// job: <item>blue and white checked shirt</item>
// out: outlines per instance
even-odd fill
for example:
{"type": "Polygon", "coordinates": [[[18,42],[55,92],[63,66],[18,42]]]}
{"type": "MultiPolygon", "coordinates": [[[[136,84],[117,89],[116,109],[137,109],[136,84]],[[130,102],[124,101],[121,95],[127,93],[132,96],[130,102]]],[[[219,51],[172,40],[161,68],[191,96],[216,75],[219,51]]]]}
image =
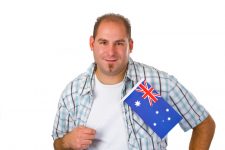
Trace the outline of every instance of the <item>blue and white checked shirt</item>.
{"type": "MultiPolygon", "coordinates": [[[[134,62],[130,57],[127,71],[124,80],[124,84],[122,92],[122,98],[136,83],[142,79],[146,79],[148,83],[152,85],[154,89],[158,91],[163,98],[180,114],[183,118],[179,124],[184,131],[186,131],[193,128],[204,120],[208,115],[208,113],[203,106],[199,104],[194,96],[172,76],[171,76],[164,72],[158,70],[154,68],[140,63],[134,62]]],[[[84,73],[80,75],[67,85],[60,98],[58,106],[58,110],[55,118],[52,136],[54,140],[62,137],[69,132],[74,128],[81,125],[85,125],[87,121],[89,114],[91,110],[94,99],[93,90],[94,84],[94,80],[95,64],[93,63],[88,70],[84,73]]],[[[123,107],[124,121],[126,122],[128,142],[128,146],[130,150],[165,150],[167,146],[167,137],[161,139],[155,134],[151,128],[144,124],[141,118],[133,112],[129,106],[125,103],[123,103],[123,107]]]]}

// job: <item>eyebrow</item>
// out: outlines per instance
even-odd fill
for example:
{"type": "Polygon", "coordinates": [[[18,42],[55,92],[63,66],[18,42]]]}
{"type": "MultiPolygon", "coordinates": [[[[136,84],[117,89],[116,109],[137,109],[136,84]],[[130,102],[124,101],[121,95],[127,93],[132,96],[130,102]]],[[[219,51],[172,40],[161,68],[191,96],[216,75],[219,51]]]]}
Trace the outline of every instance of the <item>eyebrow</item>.
{"type": "Polygon", "coordinates": [[[101,39],[96,40],[99,42],[106,41],[108,41],[108,40],[100,38],[101,39]]]}
{"type": "MultiPolygon", "coordinates": [[[[97,40],[98,42],[107,41],[108,41],[108,40],[101,38],[97,40]]],[[[115,41],[113,42],[125,42],[125,40],[124,39],[120,39],[115,41]]]]}
{"type": "Polygon", "coordinates": [[[125,42],[125,40],[123,39],[119,39],[121,40],[117,40],[114,42],[125,42]]]}

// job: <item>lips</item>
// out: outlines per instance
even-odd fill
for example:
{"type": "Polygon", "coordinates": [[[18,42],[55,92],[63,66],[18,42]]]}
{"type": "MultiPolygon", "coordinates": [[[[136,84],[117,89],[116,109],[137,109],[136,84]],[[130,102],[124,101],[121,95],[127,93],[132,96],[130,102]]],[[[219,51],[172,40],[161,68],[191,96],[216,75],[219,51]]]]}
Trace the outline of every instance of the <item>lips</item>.
{"type": "Polygon", "coordinates": [[[116,59],[105,59],[105,61],[110,62],[114,62],[118,60],[116,59]]]}

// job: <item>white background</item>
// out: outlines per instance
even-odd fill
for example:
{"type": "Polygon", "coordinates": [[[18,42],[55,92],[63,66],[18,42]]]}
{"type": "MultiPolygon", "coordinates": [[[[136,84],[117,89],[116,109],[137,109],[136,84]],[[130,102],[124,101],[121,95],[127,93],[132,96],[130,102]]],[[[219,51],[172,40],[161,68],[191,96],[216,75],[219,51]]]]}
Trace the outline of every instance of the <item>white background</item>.
{"type": "MultiPolygon", "coordinates": [[[[91,1],[84,0],[80,1],[53,1],[43,0],[39,1],[23,0],[18,1],[4,0],[0,2],[0,124],[0,149],[5,150],[19,149],[24,150],[51,150],[53,141],[51,137],[52,128],[58,102],[60,95],[66,84],[86,69],[93,60],[92,55],[88,43],[96,17],[105,13],[110,12],[121,13],[130,19],[132,26],[132,34],[134,41],[134,49],[131,55],[133,59],[150,65],[174,75],[176,78],[192,92],[207,109],[215,119],[217,126],[216,133],[210,149],[217,150],[225,147],[223,138],[225,131],[224,110],[225,58],[225,2],[221,0],[206,0],[202,1],[196,0],[183,1],[179,0],[146,1],[142,0],[136,0],[133,2],[129,0],[91,1]]],[[[187,149],[191,131],[184,133],[177,125],[169,134],[168,150],[187,149]]]]}

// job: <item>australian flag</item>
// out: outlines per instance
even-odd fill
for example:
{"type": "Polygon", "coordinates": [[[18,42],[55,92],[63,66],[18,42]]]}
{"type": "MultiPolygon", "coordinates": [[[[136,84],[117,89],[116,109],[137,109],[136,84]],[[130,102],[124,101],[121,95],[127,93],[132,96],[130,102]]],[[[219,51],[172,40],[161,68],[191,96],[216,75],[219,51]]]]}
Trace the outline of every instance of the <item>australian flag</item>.
{"type": "Polygon", "coordinates": [[[158,135],[161,139],[165,137],[168,133],[182,118],[157,92],[153,88],[150,84],[145,81],[147,80],[143,80],[139,82],[138,83],[122,100],[130,106],[133,111],[137,113],[150,128],[158,135]]]}

